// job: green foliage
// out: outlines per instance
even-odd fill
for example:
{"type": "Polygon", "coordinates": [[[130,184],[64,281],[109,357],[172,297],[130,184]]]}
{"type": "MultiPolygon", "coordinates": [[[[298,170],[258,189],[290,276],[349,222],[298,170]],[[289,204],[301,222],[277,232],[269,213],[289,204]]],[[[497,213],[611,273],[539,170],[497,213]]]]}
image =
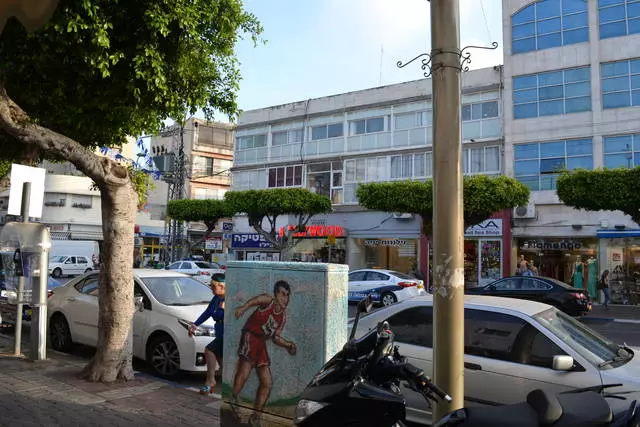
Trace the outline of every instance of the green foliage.
{"type": "MultiPolygon", "coordinates": [[[[235,55],[235,44],[244,33],[256,40],[262,29],[256,18],[244,10],[242,0],[205,0],[197,2],[186,0],[61,0],[52,20],[40,31],[28,35],[23,25],[11,20],[0,37],[0,79],[15,102],[23,108],[35,122],[71,138],[90,148],[100,145],[117,146],[129,135],[138,135],[160,129],[162,121],[168,117],[181,118],[202,108],[209,117],[215,109],[233,117],[237,112],[236,94],[239,80],[239,65],[235,55]]],[[[24,148],[6,138],[0,138],[0,147],[3,159],[24,148]]]]}
{"type": "Polygon", "coordinates": [[[227,202],[223,200],[199,200],[183,199],[177,200],[169,201],[167,207],[167,214],[170,218],[182,221],[202,221],[206,223],[211,223],[215,224],[219,219],[233,217],[234,213],[227,202]]]}
{"type": "MultiPolygon", "coordinates": [[[[413,213],[422,217],[423,223],[423,232],[427,235],[431,233],[433,214],[433,185],[431,180],[423,182],[417,181],[406,181],[386,182],[363,184],[358,187],[357,194],[360,205],[372,210],[387,212],[413,213]]],[[[479,223],[487,219],[494,213],[504,209],[526,204],[530,193],[528,188],[514,179],[505,176],[489,177],[484,175],[468,176],[463,179],[464,189],[463,201],[464,205],[464,225],[468,227],[479,223]]]]}
{"type": "Polygon", "coordinates": [[[10,172],[12,163],[9,161],[0,160],[0,179],[4,178],[8,176],[10,172]]]}
{"type": "Polygon", "coordinates": [[[138,204],[139,208],[145,205],[148,199],[149,192],[154,190],[155,184],[150,174],[146,173],[140,169],[136,169],[129,165],[128,170],[129,176],[131,180],[135,190],[138,197],[138,204]]]}
{"type": "Polygon", "coordinates": [[[557,194],[561,201],[568,206],[591,211],[613,211],[618,210],[630,215],[634,222],[640,224],[640,168],[586,170],[580,169],[563,172],[557,179],[557,194]]]}

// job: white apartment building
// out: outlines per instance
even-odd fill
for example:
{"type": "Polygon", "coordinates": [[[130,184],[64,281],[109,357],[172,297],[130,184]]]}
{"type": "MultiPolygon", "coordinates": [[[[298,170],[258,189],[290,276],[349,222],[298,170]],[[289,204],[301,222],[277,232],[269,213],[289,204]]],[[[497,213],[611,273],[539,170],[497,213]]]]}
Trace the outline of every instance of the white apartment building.
{"type": "MultiPolygon", "coordinates": [[[[428,269],[428,242],[421,238],[420,219],[405,215],[366,211],[357,205],[356,188],[360,183],[409,179],[424,180],[432,177],[432,103],[430,78],[242,112],[236,132],[232,190],[302,187],[331,197],[334,213],[312,218],[313,226],[301,235],[292,257],[304,261],[326,261],[350,264],[350,268],[379,267],[408,272],[417,266],[425,273],[428,269]],[[336,245],[328,247],[324,235],[334,233],[337,237],[336,245]]],[[[502,158],[503,144],[501,66],[463,73],[462,127],[463,133],[463,164],[465,174],[503,174],[502,158]]],[[[479,230],[468,229],[465,250],[468,284],[484,283],[502,274],[511,248],[505,247],[503,227],[509,228],[508,216],[492,221],[492,237],[479,239],[479,230]]],[[[238,259],[278,259],[267,243],[258,237],[243,217],[236,217],[232,246],[238,259]]],[[[285,218],[280,226],[295,223],[285,218]]]]}
{"type": "Polygon", "coordinates": [[[514,255],[522,255],[538,264],[542,273],[570,283],[578,256],[596,261],[583,265],[585,283],[593,286],[597,277],[605,268],[616,273],[614,278],[626,279],[640,273],[640,231],[637,224],[619,212],[593,212],[577,211],[562,205],[555,194],[555,181],[558,169],[631,167],[640,165],[640,0],[503,0],[505,172],[529,186],[534,191],[529,206],[514,212],[514,255]]]}

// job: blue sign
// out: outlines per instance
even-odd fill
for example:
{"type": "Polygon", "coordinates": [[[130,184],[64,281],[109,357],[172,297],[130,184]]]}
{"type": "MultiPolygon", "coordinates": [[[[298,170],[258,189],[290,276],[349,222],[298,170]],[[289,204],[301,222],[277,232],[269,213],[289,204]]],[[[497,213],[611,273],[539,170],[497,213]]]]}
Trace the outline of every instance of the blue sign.
{"type": "Polygon", "coordinates": [[[234,233],[233,235],[231,247],[235,249],[273,249],[273,244],[265,239],[262,235],[255,233],[234,233]]]}
{"type": "Polygon", "coordinates": [[[223,231],[233,231],[233,223],[229,222],[223,222],[222,227],[223,231]]]}

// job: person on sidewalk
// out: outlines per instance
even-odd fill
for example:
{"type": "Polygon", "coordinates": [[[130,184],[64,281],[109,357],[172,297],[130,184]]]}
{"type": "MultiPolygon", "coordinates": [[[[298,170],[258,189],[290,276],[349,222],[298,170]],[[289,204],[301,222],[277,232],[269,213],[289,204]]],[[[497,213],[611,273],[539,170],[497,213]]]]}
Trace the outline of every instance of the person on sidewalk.
{"type": "Polygon", "coordinates": [[[604,303],[603,305],[606,310],[609,310],[610,295],[609,282],[609,270],[605,270],[602,274],[600,281],[600,285],[602,289],[604,296],[604,303]]]}
{"type": "Polygon", "coordinates": [[[205,384],[200,390],[200,394],[210,394],[214,392],[214,388],[216,384],[215,375],[217,366],[222,367],[223,359],[224,317],[225,283],[225,274],[213,274],[210,285],[214,295],[206,309],[190,327],[188,331],[190,336],[196,332],[198,326],[205,322],[207,319],[212,318],[215,322],[214,330],[215,332],[215,338],[205,347],[205,358],[207,369],[205,384]]]}

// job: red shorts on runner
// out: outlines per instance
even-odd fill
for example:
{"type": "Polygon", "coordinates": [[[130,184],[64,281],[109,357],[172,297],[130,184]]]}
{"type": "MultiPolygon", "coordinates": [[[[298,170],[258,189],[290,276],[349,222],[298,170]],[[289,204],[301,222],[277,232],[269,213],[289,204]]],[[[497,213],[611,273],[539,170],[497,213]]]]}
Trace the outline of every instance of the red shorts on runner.
{"type": "Polygon", "coordinates": [[[265,339],[243,330],[238,349],[238,356],[252,363],[254,367],[269,366],[270,364],[270,359],[267,352],[266,341],[265,339]]]}

